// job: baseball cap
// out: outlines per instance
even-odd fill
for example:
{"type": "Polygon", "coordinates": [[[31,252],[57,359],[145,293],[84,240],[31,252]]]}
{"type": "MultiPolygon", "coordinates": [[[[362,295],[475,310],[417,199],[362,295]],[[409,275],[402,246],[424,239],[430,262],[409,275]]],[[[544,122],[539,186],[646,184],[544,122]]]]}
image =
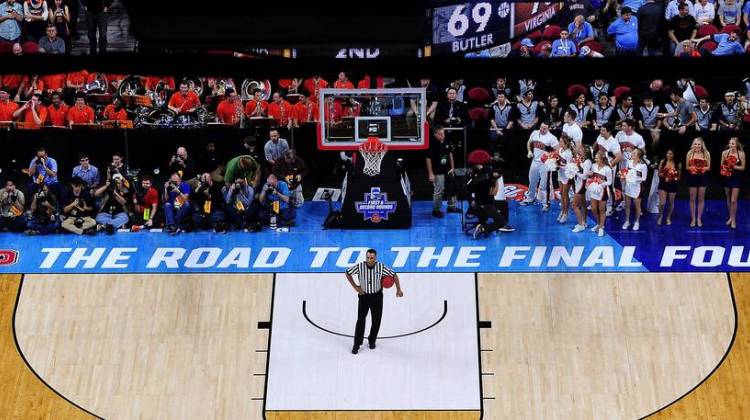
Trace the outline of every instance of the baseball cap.
{"type": "Polygon", "coordinates": [[[583,46],[580,51],[580,56],[586,56],[591,52],[591,48],[588,46],[583,46]]]}
{"type": "Polygon", "coordinates": [[[530,47],[534,47],[534,43],[528,38],[524,38],[521,42],[522,47],[523,46],[530,47]]]}

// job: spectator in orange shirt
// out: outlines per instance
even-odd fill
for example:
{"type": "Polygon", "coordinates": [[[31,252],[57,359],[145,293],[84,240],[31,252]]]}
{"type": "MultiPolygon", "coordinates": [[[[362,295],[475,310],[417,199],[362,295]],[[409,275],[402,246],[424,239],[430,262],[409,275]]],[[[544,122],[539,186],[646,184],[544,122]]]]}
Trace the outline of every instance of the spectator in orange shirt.
{"type": "Polygon", "coordinates": [[[75,105],[68,110],[67,118],[69,126],[76,124],[90,124],[94,123],[95,113],[93,109],[86,104],[85,94],[82,92],[75,93],[75,105]]]}
{"type": "Polygon", "coordinates": [[[67,115],[69,108],[61,99],[61,95],[58,93],[53,93],[51,98],[53,103],[47,107],[50,125],[58,127],[66,127],[67,115]]]}
{"type": "Polygon", "coordinates": [[[168,104],[169,109],[179,114],[182,114],[194,112],[200,105],[200,101],[197,94],[194,92],[189,90],[187,82],[180,82],[179,91],[174,93],[171,97],[168,104]]]}
{"type": "Polygon", "coordinates": [[[293,107],[294,127],[298,128],[300,123],[311,122],[317,122],[319,119],[319,109],[318,105],[309,99],[304,91],[299,91],[299,100],[293,107]]]}
{"type": "Polygon", "coordinates": [[[47,109],[41,103],[41,96],[38,94],[34,94],[31,99],[13,113],[13,118],[18,118],[22,116],[21,120],[26,124],[26,128],[37,129],[46,123],[48,115],[47,109]]]}
{"type": "Polygon", "coordinates": [[[314,75],[313,77],[304,81],[303,86],[309,94],[309,100],[313,102],[317,103],[319,97],[320,89],[327,88],[329,83],[318,75],[314,75]]]}
{"type": "Polygon", "coordinates": [[[338,75],[338,79],[334,82],[333,87],[333,88],[340,89],[353,89],[354,87],[353,83],[349,80],[346,72],[341,71],[338,75]]]}
{"type": "Polygon", "coordinates": [[[128,115],[126,110],[122,101],[118,96],[113,99],[113,103],[106,106],[103,112],[103,116],[104,120],[113,121],[111,120],[124,121],[128,120],[128,115]]]}
{"type": "Polygon", "coordinates": [[[13,113],[20,107],[16,102],[10,101],[10,96],[8,92],[5,88],[0,88],[0,121],[13,121],[13,113]]]}
{"type": "Polygon", "coordinates": [[[293,110],[291,104],[285,100],[283,98],[279,92],[274,92],[271,102],[268,107],[268,115],[276,120],[277,127],[284,127],[291,129],[293,122],[293,110]]]}
{"type": "Polygon", "coordinates": [[[33,94],[36,93],[42,94],[44,90],[44,83],[39,79],[38,75],[32,75],[30,79],[29,76],[24,76],[18,91],[19,100],[26,100],[30,99],[33,94]]]}
{"type": "Polygon", "coordinates": [[[18,96],[18,88],[19,88],[24,76],[20,74],[4,74],[0,80],[0,86],[7,91],[10,96],[14,98],[14,100],[21,100],[18,96]]]}
{"type": "Polygon", "coordinates": [[[59,74],[44,75],[40,78],[44,85],[45,91],[49,97],[54,92],[62,93],[65,86],[66,76],[63,72],[59,74]]]}
{"type": "Polygon", "coordinates": [[[249,118],[253,118],[266,117],[268,110],[268,102],[262,99],[262,91],[257,88],[253,90],[253,98],[246,103],[245,108],[245,115],[249,118]]]}
{"type": "Polygon", "coordinates": [[[233,88],[225,88],[225,99],[218,104],[216,114],[218,121],[226,124],[235,125],[239,124],[243,114],[242,103],[240,98],[234,90],[233,88]]]}

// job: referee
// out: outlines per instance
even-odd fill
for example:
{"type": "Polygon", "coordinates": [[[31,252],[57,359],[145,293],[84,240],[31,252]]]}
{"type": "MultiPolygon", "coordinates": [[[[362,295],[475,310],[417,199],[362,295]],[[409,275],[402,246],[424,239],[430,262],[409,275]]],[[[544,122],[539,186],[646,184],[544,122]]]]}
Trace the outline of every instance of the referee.
{"type": "Polygon", "coordinates": [[[392,276],[397,289],[396,296],[401,297],[403,296],[398,275],[388,267],[376,260],[377,252],[373,249],[368,249],[366,253],[366,260],[349,268],[345,274],[347,279],[358,295],[358,312],[352,354],[357,354],[364,338],[365,322],[369,310],[372,315],[372,321],[370,333],[368,337],[369,349],[375,349],[382,316],[383,302],[383,295],[381,282],[382,276],[392,276]],[[352,275],[357,275],[360,284],[355,284],[352,275]]]}

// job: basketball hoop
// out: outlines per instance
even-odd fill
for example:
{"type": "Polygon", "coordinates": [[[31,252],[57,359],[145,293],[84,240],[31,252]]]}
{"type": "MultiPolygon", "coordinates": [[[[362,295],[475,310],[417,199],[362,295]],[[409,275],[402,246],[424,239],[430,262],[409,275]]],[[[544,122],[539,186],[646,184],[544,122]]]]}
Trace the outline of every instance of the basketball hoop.
{"type": "Polygon", "coordinates": [[[379,174],[380,172],[382,160],[388,149],[387,145],[379,141],[378,137],[368,137],[367,141],[359,145],[359,151],[362,157],[364,165],[363,169],[363,173],[371,177],[379,174]]]}

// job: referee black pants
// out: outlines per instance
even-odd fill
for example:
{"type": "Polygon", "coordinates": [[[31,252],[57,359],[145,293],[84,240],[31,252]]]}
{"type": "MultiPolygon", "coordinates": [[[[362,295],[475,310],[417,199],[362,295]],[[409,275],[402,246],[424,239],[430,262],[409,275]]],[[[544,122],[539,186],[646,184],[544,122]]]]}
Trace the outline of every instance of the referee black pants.
{"type": "Polygon", "coordinates": [[[354,345],[359,346],[363,344],[366,316],[367,318],[368,311],[371,312],[372,320],[370,333],[368,339],[370,343],[375,343],[379,330],[381,322],[383,305],[383,294],[382,289],[378,293],[358,295],[358,314],[355,331],[354,345]]]}

